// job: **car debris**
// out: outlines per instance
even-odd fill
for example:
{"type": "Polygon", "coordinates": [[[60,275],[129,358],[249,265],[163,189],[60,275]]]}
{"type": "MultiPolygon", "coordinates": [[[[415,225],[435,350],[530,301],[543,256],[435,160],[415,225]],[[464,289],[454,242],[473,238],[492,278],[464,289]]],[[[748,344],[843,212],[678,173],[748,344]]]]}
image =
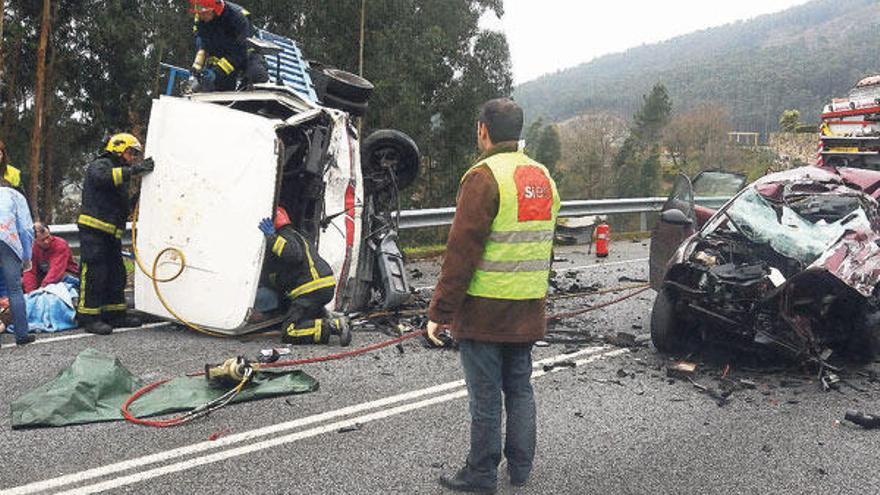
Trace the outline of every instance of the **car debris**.
{"type": "Polygon", "coordinates": [[[555,369],[564,368],[576,368],[577,364],[573,361],[569,360],[562,360],[564,361],[559,361],[552,363],[544,364],[542,368],[544,372],[549,372],[555,369]]]}
{"type": "MultiPolygon", "coordinates": [[[[711,341],[747,351],[766,349],[825,368],[831,352],[867,358],[880,352],[880,298],[874,290],[880,280],[880,210],[876,197],[880,195],[880,172],[870,170],[803,167],[765,176],[739,192],[717,212],[694,205],[694,196],[700,193],[696,183],[680,175],[653,234],[651,248],[651,285],[658,293],[652,313],[651,336],[657,350],[674,354],[697,342],[711,341]]],[[[735,178],[715,173],[714,182],[726,182],[733,191],[735,178]]],[[[823,384],[832,389],[837,382],[834,374],[824,375],[823,384]]]]}
{"type": "Polygon", "coordinates": [[[845,420],[860,426],[865,429],[880,429],[880,417],[873,415],[863,413],[857,410],[850,409],[845,412],[844,420],[845,420]]]}
{"type": "Polygon", "coordinates": [[[714,400],[718,407],[723,407],[729,402],[729,398],[735,390],[734,388],[724,387],[720,391],[714,388],[705,386],[693,380],[692,378],[688,377],[688,379],[695,389],[696,388],[714,400]]]}
{"type": "Polygon", "coordinates": [[[671,378],[689,379],[695,375],[697,368],[697,364],[683,361],[680,361],[666,367],[666,375],[671,378]]]}
{"type": "Polygon", "coordinates": [[[354,423],[354,424],[347,426],[342,427],[337,430],[338,433],[346,433],[359,431],[362,429],[363,425],[360,423],[354,423]]]}

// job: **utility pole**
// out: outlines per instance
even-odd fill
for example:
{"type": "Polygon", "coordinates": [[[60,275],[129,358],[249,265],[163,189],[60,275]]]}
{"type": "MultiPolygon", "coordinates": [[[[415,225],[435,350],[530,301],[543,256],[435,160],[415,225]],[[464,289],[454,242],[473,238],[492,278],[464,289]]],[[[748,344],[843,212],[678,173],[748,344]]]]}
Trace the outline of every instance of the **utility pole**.
{"type": "Polygon", "coordinates": [[[364,56],[365,34],[365,20],[366,0],[362,0],[361,10],[360,31],[359,63],[359,76],[363,77],[364,69],[364,56]]]}
{"type": "Polygon", "coordinates": [[[5,9],[5,0],[0,0],[0,88],[2,88],[3,75],[5,71],[4,60],[4,45],[3,41],[4,31],[5,9]]]}
{"type": "Polygon", "coordinates": [[[37,55],[37,60],[35,92],[34,122],[31,141],[30,165],[28,170],[30,177],[29,197],[32,213],[35,217],[39,217],[38,208],[39,203],[38,190],[42,146],[44,113],[45,102],[46,56],[49,35],[50,15],[51,7],[50,0],[43,0],[42,24],[37,55]]]}
{"type": "MultiPolygon", "coordinates": [[[[361,3],[360,36],[359,57],[359,76],[363,77],[364,71],[364,56],[365,32],[366,0],[362,0],[361,3]]],[[[361,137],[363,130],[364,117],[358,117],[358,135],[361,137]]]]}

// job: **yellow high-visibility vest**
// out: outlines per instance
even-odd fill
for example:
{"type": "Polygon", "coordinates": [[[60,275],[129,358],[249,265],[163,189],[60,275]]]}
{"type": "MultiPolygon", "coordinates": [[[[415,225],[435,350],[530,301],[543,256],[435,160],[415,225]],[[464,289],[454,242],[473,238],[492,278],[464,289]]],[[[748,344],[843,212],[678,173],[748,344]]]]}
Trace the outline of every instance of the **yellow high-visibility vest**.
{"type": "Polygon", "coordinates": [[[499,208],[491,227],[491,233],[481,260],[470,283],[467,293],[473,296],[498,299],[521,300],[545,298],[548,288],[555,226],[561,202],[555,182],[545,167],[521,152],[509,152],[492,155],[471,168],[468,173],[478,166],[485,164],[491,171],[497,183],[499,192],[499,208]]]}

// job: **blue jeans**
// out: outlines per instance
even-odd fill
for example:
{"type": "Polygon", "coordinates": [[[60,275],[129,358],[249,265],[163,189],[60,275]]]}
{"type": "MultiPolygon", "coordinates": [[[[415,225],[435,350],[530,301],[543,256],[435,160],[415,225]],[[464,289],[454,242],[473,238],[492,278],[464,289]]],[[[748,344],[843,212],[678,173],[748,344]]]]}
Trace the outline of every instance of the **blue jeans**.
{"type": "Polygon", "coordinates": [[[531,384],[532,364],[531,356],[532,344],[504,344],[464,340],[460,344],[460,354],[468,390],[471,425],[470,450],[467,461],[467,469],[472,482],[481,486],[494,486],[497,481],[497,468],[501,460],[502,448],[501,430],[502,392],[506,411],[506,436],[503,452],[506,458],[511,479],[525,481],[530,473],[535,453],[536,437],[536,408],[531,384]]]}
{"type": "Polygon", "coordinates": [[[16,340],[20,340],[28,334],[29,330],[25,303],[22,286],[22,262],[13,250],[5,242],[0,242],[0,269],[2,269],[2,274],[8,293],[10,310],[12,311],[14,332],[15,332],[16,340]]]}

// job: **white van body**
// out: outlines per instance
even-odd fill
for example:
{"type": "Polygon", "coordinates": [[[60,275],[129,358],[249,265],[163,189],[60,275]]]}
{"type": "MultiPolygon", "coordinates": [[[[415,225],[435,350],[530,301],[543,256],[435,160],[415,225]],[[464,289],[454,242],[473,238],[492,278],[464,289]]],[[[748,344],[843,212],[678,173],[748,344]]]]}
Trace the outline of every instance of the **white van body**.
{"type": "MultiPolygon", "coordinates": [[[[332,267],[337,279],[337,298],[329,307],[334,310],[343,293],[355,282],[361,243],[363,191],[358,137],[347,113],[317,105],[284,88],[274,87],[245,92],[196,94],[186,97],[163,97],[153,102],[145,154],[155,160],[155,170],[142,180],[136,242],[137,253],[142,264],[150,271],[157,256],[168,247],[177,248],[186,259],[183,273],[172,281],[158,284],[160,294],[180,319],[220,333],[238,335],[260,328],[250,323],[266,250],[265,238],[257,226],[262,218],[271,217],[278,199],[285,145],[279,135],[319,117],[331,127],[323,171],[324,184],[322,221],[316,237],[319,253],[332,267]],[[254,111],[259,107],[273,110],[269,112],[254,111]]],[[[149,276],[137,269],[135,277],[135,309],[164,318],[174,319],[161,302],[149,276]]],[[[157,275],[161,280],[178,272],[179,262],[171,252],[159,259],[157,275]]]]}

